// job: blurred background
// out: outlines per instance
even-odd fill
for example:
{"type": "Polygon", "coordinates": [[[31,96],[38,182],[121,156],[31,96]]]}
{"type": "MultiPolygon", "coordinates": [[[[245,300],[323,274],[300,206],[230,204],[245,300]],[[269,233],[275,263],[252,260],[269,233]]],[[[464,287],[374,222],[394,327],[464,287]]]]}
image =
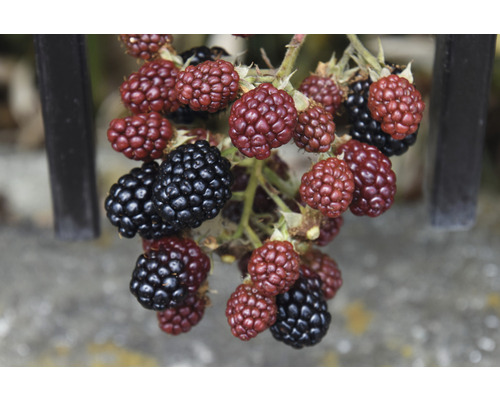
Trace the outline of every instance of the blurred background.
{"type": "MultiPolygon", "coordinates": [[[[424,117],[416,144],[404,155],[391,158],[399,182],[396,202],[390,211],[375,219],[347,215],[339,236],[325,249],[339,264],[345,282],[336,297],[328,302],[333,321],[328,334],[319,345],[298,351],[275,341],[267,331],[246,344],[231,336],[224,314],[226,300],[241,279],[237,267],[220,263],[215,257],[213,271],[209,278],[211,305],[200,324],[184,335],[170,338],[158,328],[155,313],[142,308],[128,290],[129,277],[142,247],[139,239],[122,239],[101,213],[101,236],[95,240],[68,242],[55,239],[43,124],[35,68],[33,37],[29,35],[0,35],[0,366],[500,366],[500,48],[498,40],[489,104],[486,141],[476,222],[470,230],[444,231],[430,226],[425,192],[426,186],[428,119],[424,117]]],[[[125,77],[139,68],[137,60],[125,54],[117,35],[87,35],[87,45],[95,121],[96,156],[99,202],[101,206],[110,185],[137,164],[112,150],[105,136],[109,121],[126,113],[117,90],[125,77]]],[[[228,35],[195,35],[174,35],[174,46],[179,53],[199,45],[220,46],[246,64],[253,62],[265,68],[261,48],[275,67],[280,63],[292,35],[255,35],[245,38],[228,35]]],[[[435,45],[434,35],[380,35],[387,61],[405,64],[411,60],[416,84],[429,105],[435,45]]],[[[319,61],[328,61],[334,51],[339,57],[348,42],[344,35],[310,35],[300,53],[292,83],[298,83],[314,69],[319,61]]],[[[366,35],[360,37],[369,49],[377,49],[377,36],[366,35]]]]}

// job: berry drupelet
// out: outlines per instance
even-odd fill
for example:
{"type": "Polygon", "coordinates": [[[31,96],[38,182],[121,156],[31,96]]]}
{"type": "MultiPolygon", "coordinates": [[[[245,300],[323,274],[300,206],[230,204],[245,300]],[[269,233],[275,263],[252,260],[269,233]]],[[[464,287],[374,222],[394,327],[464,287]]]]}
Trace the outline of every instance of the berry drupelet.
{"type": "Polygon", "coordinates": [[[200,140],[193,143],[183,144],[167,154],[166,158],[162,163],[156,180],[153,187],[153,203],[157,212],[166,222],[179,229],[199,227],[205,221],[216,217],[225,204],[231,197],[232,176],[230,171],[231,165],[229,161],[221,155],[217,147],[211,146],[206,140],[200,140]]]}
{"type": "Polygon", "coordinates": [[[322,106],[313,105],[298,114],[298,121],[293,134],[294,141],[297,146],[298,147],[308,152],[325,152],[329,150],[335,138],[335,129],[336,127],[331,113],[327,112],[322,106]]]}
{"type": "Polygon", "coordinates": [[[302,268],[306,268],[318,274],[318,275],[321,280],[321,286],[325,299],[328,300],[333,298],[342,285],[342,274],[335,260],[328,255],[317,249],[313,248],[302,255],[302,262],[303,260],[302,268]]]}
{"type": "Polygon", "coordinates": [[[316,102],[321,104],[327,112],[334,116],[339,109],[343,101],[344,91],[332,78],[320,76],[315,74],[311,74],[302,81],[298,90],[316,102]]]}
{"type": "Polygon", "coordinates": [[[168,34],[121,34],[119,37],[126,47],[126,53],[131,56],[145,60],[149,60],[157,57],[160,49],[165,45],[171,44],[173,40],[172,35],[168,34]]]}
{"type": "Polygon", "coordinates": [[[168,334],[175,336],[189,331],[200,322],[203,317],[207,303],[207,298],[196,293],[192,294],[189,294],[179,306],[166,309],[166,310],[157,312],[158,323],[161,330],[168,334]]]}

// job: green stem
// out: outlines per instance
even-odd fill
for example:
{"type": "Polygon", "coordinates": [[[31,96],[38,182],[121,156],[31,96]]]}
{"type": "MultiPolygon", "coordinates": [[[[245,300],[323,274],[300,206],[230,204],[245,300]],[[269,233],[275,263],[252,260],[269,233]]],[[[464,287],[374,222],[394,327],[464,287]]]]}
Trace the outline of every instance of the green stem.
{"type": "Polygon", "coordinates": [[[363,58],[366,63],[370,66],[379,74],[382,69],[380,63],[377,58],[368,51],[356,35],[352,34],[347,34],[348,39],[358,54],[363,58]]]}
{"type": "Polygon", "coordinates": [[[268,187],[268,184],[261,173],[259,173],[258,176],[258,180],[261,186],[276,204],[280,209],[281,211],[288,212],[292,212],[292,211],[281,198],[268,187]]]}
{"type": "Polygon", "coordinates": [[[295,34],[288,45],[287,44],[288,49],[276,74],[275,79],[278,82],[286,77],[291,74],[297,58],[301,47],[307,35],[303,34],[295,34]]]}
{"type": "Polygon", "coordinates": [[[258,185],[258,180],[257,176],[261,171],[263,162],[254,158],[251,168],[250,177],[245,192],[245,197],[243,205],[243,210],[240,222],[234,235],[233,236],[234,239],[238,239],[245,233],[247,237],[255,248],[260,247],[262,244],[258,237],[249,225],[249,221],[252,211],[255,195],[258,185]]]}
{"type": "Polygon", "coordinates": [[[282,179],[269,167],[265,166],[263,169],[263,174],[267,181],[268,181],[281,192],[285,194],[287,197],[294,198],[296,193],[296,189],[295,185],[291,182],[287,182],[282,179]]]}

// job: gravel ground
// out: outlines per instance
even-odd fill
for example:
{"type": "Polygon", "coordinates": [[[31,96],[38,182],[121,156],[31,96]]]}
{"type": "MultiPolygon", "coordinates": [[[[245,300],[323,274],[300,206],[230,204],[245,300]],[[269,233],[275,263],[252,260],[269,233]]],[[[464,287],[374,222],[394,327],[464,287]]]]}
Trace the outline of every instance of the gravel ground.
{"type": "MultiPolygon", "coordinates": [[[[0,181],[9,211],[0,224],[0,366],[291,366],[374,366],[500,366],[500,201],[498,193],[480,192],[477,223],[470,230],[450,232],[429,227],[425,202],[396,203],[390,211],[375,220],[347,215],[340,235],[325,250],[339,263],[345,282],[336,297],[328,302],[333,321],[327,335],[318,346],[296,350],[274,340],[268,331],[249,342],[242,342],[231,335],[224,315],[225,301],[241,279],[237,267],[214,260],[213,271],[209,278],[211,304],[199,325],[185,335],[170,337],[159,330],[154,312],[143,309],[128,291],[130,275],[141,248],[139,240],[120,239],[107,221],[102,220],[102,234],[96,241],[64,242],[55,239],[51,226],[50,198],[44,153],[24,152],[17,155],[5,149],[0,158],[0,171],[10,171],[8,180],[5,173],[0,173],[0,181]]],[[[98,177],[105,186],[124,165],[119,162],[98,177]]]]}

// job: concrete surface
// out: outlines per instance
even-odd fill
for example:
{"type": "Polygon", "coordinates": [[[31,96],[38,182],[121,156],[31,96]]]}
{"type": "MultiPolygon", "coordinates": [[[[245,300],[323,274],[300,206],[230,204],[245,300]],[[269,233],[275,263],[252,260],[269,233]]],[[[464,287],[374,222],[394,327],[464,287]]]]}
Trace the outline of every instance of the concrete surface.
{"type": "MultiPolygon", "coordinates": [[[[427,210],[424,202],[396,203],[392,209],[377,219],[362,218],[347,214],[341,233],[325,250],[337,261],[343,273],[344,284],[336,297],[328,302],[333,319],[328,335],[315,347],[297,350],[275,341],[267,331],[249,342],[242,342],[231,335],[224,314],[226,300],[241,279],[237,268],[214,260],[213,272],[209,277],[211,305],[200,324],[187,334],[171,338],[159,330],[154,312],[143,309],[128,290],[130,275],[141,249],[140,239],[119,239],[115,230],[103,218],[101,237],[93,241],[77,242],[62,242],[55,239],[51,227],[50,196],[43,151],[18,152],[3,149],[0,159],[0,182],[9,212],[0,225],[0,366],[343,366],[500,366],[500,197],[498,193],[481,192],[476,225],[468,231],[448,232],[435,229],[428,225],[427,210]]],[[[108,168],[103,168],[103,158],[98,159],[100,184],[104,187],[127,167],[120,157],[99,156],[106,157],[108,168]]]]}

